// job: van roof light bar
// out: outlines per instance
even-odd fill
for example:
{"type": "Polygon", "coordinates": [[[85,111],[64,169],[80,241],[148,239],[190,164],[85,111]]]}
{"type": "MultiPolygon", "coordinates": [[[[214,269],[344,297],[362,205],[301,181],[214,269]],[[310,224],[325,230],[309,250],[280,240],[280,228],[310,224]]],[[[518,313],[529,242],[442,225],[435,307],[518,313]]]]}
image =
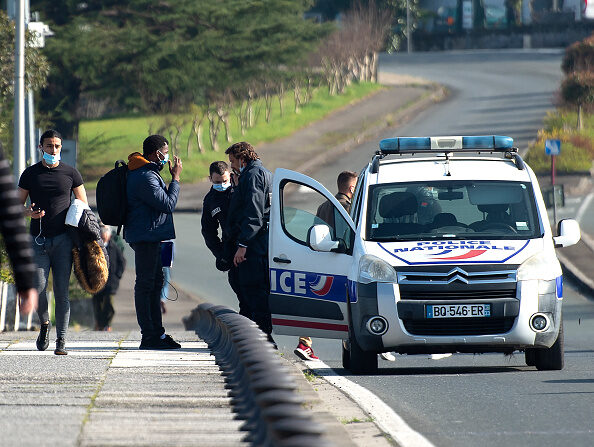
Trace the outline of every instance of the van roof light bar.
{"type": "Polygon", "coordinates": [[[513,147],[513,138],[505,136],[491,135],[489,136],[449,136],[427,137],[399,137],[384,139],[379,142],[380,152],[385,155],[392,154],[430,153],[433,152],[441,153],[458,152],[479,152],[483,151],[496,152],[513,152],[518,150],[513,147]]]}

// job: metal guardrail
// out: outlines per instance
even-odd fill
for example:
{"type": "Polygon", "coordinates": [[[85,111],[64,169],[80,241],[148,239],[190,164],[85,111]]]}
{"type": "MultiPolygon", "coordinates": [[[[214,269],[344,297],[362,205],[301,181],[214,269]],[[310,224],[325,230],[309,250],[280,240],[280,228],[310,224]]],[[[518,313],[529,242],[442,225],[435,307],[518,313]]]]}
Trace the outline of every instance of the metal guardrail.
{"type": "Polygon", "coordinates": [[[294,391],[298,389],[287,367],[283,365],[263,332],[250,320],[238,314],[228,307],[206,303],[198,306],[184,321],[187,330],[192,330],[208,344],[224,377],[233,408],[238,418],[245,421],[240,428],[248,433],[244,440],[255,446],[274,447],[328,447],[332,445],[322,436],[325,428],[313,421],[310,413],[303,407],[304,399],[294,391]]]}

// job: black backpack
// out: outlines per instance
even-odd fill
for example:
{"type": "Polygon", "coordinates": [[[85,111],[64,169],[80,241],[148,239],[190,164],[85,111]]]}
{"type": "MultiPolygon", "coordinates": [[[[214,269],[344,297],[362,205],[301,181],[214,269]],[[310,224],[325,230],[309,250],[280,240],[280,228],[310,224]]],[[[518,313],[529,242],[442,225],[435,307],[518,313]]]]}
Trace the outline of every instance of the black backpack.
{"type": "Polygon", "coordinates": [[[98,212],[102,223],[106,225],[118,226],[117,233],[119,234],[125,222],[127,209],[127,200],[126,185],[128,170],[127,164],[122,160],[115,161],[115,167],[100,178],[97,184],[96,193],[96,200],[98,212]]]}

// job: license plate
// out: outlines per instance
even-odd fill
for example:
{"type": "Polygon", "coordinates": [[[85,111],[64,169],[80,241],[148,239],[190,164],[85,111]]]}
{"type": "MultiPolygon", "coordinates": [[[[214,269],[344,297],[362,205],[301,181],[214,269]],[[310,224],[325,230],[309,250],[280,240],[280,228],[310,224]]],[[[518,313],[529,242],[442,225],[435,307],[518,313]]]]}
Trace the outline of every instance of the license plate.
{"type": "Polygon", "coordinates": [[[451,305],[426,305],[426,318],[471,318],[490,317],[490,304],[455,304],[451,305]]]}

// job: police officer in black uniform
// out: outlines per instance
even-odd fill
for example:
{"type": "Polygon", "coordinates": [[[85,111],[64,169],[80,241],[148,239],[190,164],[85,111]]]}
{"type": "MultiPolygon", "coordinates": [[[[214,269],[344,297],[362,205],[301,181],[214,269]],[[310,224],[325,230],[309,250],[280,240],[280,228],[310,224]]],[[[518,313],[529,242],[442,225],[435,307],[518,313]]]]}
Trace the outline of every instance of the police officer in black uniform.
{"type": "Polygon", "coordinates": [[[251,318],[268,337],[273,344],[274,342],[271,336],[272,326],[270,313],[268,305],[269,285],[268,260],[268,225],[270,209],[270,198],[272,190],[272,174],[263,165],[254,149],[249,143],[241,142],[232,145],[226,150],[231,166],[235,171],[240,173],[237,187],[232,196],[228,219],[230,239],[237,242],[233,260],[234,265],[238,267],[239,284],[241,293],[245,300],[250,306],[252,314],[251,318]]]}
{"type": "Polygon", "coordinates": [[[215,257],[217,270],[228,271],[229,284],[238,298],[239,304],[239,313],[249,318],[253,316],[248,304],[242,297],[239,285],[238,268],[233,265],[233,257],[235,253],[235,246],[229,237],[227,223],[229,207],[234,188],[232,184],[229,166],[223,161],[214,161],[209,168],[209,179],[213,185],[203,200],[203,211],[201,219],[201,231],[207,246],[215,257]]]}

